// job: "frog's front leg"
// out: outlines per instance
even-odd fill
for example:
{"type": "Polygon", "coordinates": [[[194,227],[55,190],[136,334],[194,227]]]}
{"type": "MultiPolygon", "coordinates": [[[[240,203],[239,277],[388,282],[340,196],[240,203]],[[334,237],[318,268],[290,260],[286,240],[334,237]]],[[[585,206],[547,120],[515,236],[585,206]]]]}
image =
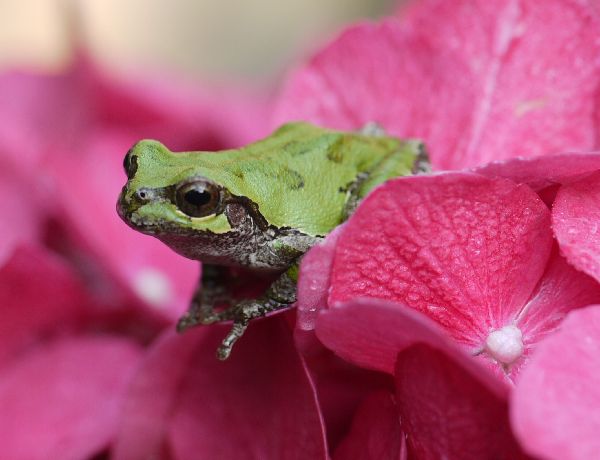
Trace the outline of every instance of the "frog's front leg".
{"type": "Polygon", "coordinates": [[[223,280],[227,275],[227,268],[215,265],[203,264],[202,269],[202,276],[194,294],[188,310],[179,320],[177,324],[177,331],[181,333],[194,326],[201,324],[210,324],[219,321],[217,314],[214,309],[218,303],[230,301],[230,297],[223,280]]]}
{"type": "Polygon", "coordinates": [[[234,344],[243,334],[247,328],[250,320],[264,316],[271,312],[291,306],[296,300],[296,288],[298,265],[294,264],[276,280],[270,286],[262,296],[256,299],[250,299],[241,301],[229,308],[216,314],[220,321],[233,320],[233,325],[231,330],[222,342],[221,346],[217,349],[217,359],[224,360],[228,358],[234,344]]]}

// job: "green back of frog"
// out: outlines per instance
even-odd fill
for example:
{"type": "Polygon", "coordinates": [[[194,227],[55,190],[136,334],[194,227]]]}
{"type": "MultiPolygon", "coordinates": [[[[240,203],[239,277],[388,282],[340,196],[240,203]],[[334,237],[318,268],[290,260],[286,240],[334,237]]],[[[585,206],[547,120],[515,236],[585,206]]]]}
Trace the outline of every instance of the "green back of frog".
{"type": "Polygon", "coordinates": [[[283,126],[267,138],[239,149],[216,152],[186,152],[174,154],[162,152],[158,143],[155,152],[151,155],[156,167],[149,169],[145,177],[135,178],[143,183],[165,186],[196,176],[208,178],[226,188],[231,194],[248,198],[258,206],[258,210],[268,223],[278,228],[287,227],[295,229],[312,236],[325,235],[345,219],[345,205],[353,188],[358,184],[360,197],[366,195],[372,188],[390,178],[410,174],[418,153],[418,143],[382,136],[372,136],[351,132],[343,132],[319,128],[306,123],[291,123],[283,126]],[[154,171],[157,177],[146,177],[154,171]]]}

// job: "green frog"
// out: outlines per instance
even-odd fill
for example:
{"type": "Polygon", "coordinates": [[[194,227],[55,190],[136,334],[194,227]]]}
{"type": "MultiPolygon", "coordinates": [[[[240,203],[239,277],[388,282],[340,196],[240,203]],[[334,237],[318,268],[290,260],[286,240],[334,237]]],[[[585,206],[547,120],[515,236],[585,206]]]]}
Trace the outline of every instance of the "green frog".
{"type": "Polygon", "coordinates": [[[268,137],[244,147],[216,152],[189,152],[173,153],[156,140],[143,140],[135,144],[125,156],[124,163],[127,181],[120,195],[117,206],[119,215],[131,228],[159,239],[181,255],[202,262],[202,276],[187,313],[179,319],[177,330],[181,332],[193,326],[232,320],[232,327],[217,351],[217,358],[224,360],[230,355],[233,345],[243,334],[251,320],[293,305],[296,300],[296,284],[302,255],[350,216],[360,202],[373,188],[389,179],[428,170],[428,162],[422,142],[389,137],[376,125],[370,124],[358,132],[348,132],[326,129],[302,122],[284,124],[268,137]],[[233,301],[225,286],[223,272],[231,267],[273,273],[276,279],[259,298],[233,301]],[[229,303],[226,308],[214,308],[221,302],[229,303]]]}

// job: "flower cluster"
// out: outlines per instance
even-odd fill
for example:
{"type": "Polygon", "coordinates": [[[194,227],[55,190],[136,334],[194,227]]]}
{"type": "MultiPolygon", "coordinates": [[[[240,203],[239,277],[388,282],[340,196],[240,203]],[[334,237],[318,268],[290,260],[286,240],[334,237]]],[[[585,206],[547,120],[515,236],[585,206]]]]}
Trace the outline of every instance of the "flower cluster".
{"type": "Polygon", "coordinates": [[[238,88],[202,89],[168,81],[126,80],[105,74],[82,55],[67,73],[54,76],[11,73],[0,76],[0,206],[4,216],[0,237],[0,457],[19,459],[151,458],[362,459],[593,458],[600,449],[600,271],[600,158],[599,149],[600,10],[593,0],[456,0],[424,0],[381,22],[353,25],[293,73],[273,102],[238,88]],[[213,150],[246,144],[282,122],[302,119],[333,128],[354,129],[375,121],[393,136],[424,139],[435,173],[391,180],[371,192],[351,218],[305,255],[300,268],[297,309],[253,322],[227,362],[216,361],[214,351],[225,330],[220,326],[201,327],[176,336],[172,324],[185,308],[198,275],[197,264],[182,259],[154,240],[134,233],[118,219],[113,207],[124,180],[121,161],[130,144],[144,137],[158,138],[176,150],[213,150]]]}

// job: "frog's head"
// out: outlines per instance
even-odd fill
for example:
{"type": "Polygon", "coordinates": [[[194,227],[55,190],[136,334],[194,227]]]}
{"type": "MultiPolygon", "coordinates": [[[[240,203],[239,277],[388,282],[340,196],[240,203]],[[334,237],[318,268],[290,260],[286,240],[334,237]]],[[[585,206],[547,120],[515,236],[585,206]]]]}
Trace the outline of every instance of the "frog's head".
{"type": "Polygon", "coordinates": [[[138,231],[155,236],[183,255],[195,259],[209,260],[223,256],[223,241],[234,243],[254,231],[258,220],[252,217],[251,203],[245,203],[243,198],[232,195],[224,184],[222,176],[218,182],[211,174],[211,169],[198,164],[199,158],[208,153],[172,153],[158,141],[144,140],[134,145],[125,155],[124,166],[128,181],[121,192],[117,205],[118,213],[127,224],[138,231]]]}

